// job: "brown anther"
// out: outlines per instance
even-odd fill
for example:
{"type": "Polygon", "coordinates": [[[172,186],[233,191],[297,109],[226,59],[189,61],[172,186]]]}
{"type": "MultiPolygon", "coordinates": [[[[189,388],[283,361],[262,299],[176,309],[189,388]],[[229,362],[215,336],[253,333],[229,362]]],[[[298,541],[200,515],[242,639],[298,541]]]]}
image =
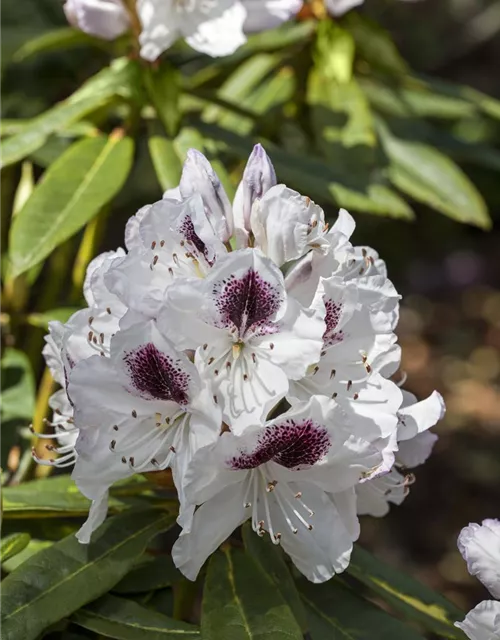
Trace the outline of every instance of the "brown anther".
{"type": "Polygon", "coordinates": [[[270,343],[269,347],[272,351],[274,348],[274,343],[270,343]]]}
{"type": "Polygon", "coordinates": [[[165,244],[165,240],[161,240],[160,243],[160,247],[163,247],[165,244]]]}
{"type": "Polygon", "coordinates": [[[281,541],[282,534],[279,532],[278,531],[275,535],[275,540],[279,541],[280,539],[281,541]]]}
{"type": "Polygon", "coordinates": [[[293,496],[297,499],[300,499],[302,496],[302,492],[298,491],[300,492],[298,492],[293,496]]]}
{"type": "Polygon", "coordinates": [[[137,412],[134,408],[131,413],[131,414],[133,418],[137,418],[137,412]]]}
{"type": "Polygon", "coordinates": [[[92,342],[97,345],[98,341],[96,336],[94,335],[92,339],[92,342]]]}
{"type": "Polygon", "coordinates": [[[324,357],[326,355],[326,351],[322,351],[320,354],[321,357],[324,357]]]}
{"type": "Polygon", "coordinates": [[[367,252],[365,248],[362,248],[362,256],[365,257],[367,256],[367,252]]]}
{"type": "Polygon", "coordinates": [[[170,424],[170,417],[166,417],[165,420],[165,422],[167,425],[170,424]]]}
{"type": "Polygon", "coordinates": [[[253,363],[256,363],[256,355],[257,354],[253,353],[251,355],[253,363]]]}
{"type": "Polygon", "coordinates": [[[206,343],[204,344],[203,345],[203,350],[206,350],[208,348],[208,344],[206,343]]]}
{"type": "Polygon", "coordinates": [[[134,466],[135,462],[135,460],[133,456],[132,455],[129,459],[129,462],[131,466],[134,466]]]}
{"type": "Polygon", "coordinates": [[[313,525],[311,524],[310,523],[307,527],[309,531],[312,531],[313,529],[313,525]]]}
{"type": "Polygon", "coordinates": [[[157,264],[159,257],[158,255],[154,255],[152,263],[154,267],[157,264]]]}
{"type": "Polygon", "coordinates": [[[336,370],[334,369],[332,369],[330,374],[330,378],[331,380],[334,376],[335,378],[336,372],[336,370]]]}
{"type": "Polygon", "coordinates": [[[231,362],[229,361],[227,361],[225,367],[226,365],[226,367],[229,371],[231,368],[231,362]]]}
{"type": "Polygon", "coordinates": [[[121,459],[122,463],[124,463],[124,465],[127,461],[126,457],[124,456],[123,455],[121,459]]]}
{"type": "Polygon", "coordinates": [[[349,391],[351,389],[352,385],[352,380],[348,380],[347,385],[347,391],[349,391]]]}
{"type": "Polygon", "coordinates": [[[62,413],[60,409],[58,408],[57,408],[53,411],[58,415],[62,415],[62,413]]]}
{"type": "Polygon", "coordinates": [[[367,360],[367,354],[362,354],[362,360],[363,364],[365,364],[367,360]]]}
{"type": "Polygon", "coordinates": [[[90,331],[88,333],[88,338],[87,338],[89,342],[91,342],[93,337],[93,333],[94,332],[90,331]]]}
{"type": "Polygon", "coordinates": [[[277,482],[275,479],[267,484],[266,491],[269,493],[273,491],[274,491],[276,484],[277,486],[277,482]]]}
{"type": "Polygon", "coordinates": [[[111,309],[110,307],[106,307],[106,311],[110,316],[111,314],[111,309]]]}
{"type": "Polygon", "coordinates": [[[217,376],[218,376],[219,372],[217,369],[215,370],[214,371],[214,375],[217,376]]]}
{"type": "Polygon", "coordinates": [[[91,325],[94,319],[94,316],[89,316],[88,320],[88,324],[91,325]]]}
{"type": "Polygon", "coordinates": [[[110,443],[110,450],[114,450],[114,449],[116,445],[116,440],[112,440],[110,443]]]}
{"type": "Polygon", "coordinates": [[[246,381],[248,380],[248,375],[246,374],[243,375],[243,380],[246,381]]]}
{"type": "Polygon", "coordinates": [[[172,453],[176,453],[176,450],[174,446],[170,446],[170,450],[172,453]]]}
{"type": "Polygon", "coordinates": [[[208,365],[210,365],[214,362],[215,358],[214,357],[210,357],[208,361],[208,365]]]}
{"type": "Polygon", "coordinates": [[[353,397],[354,400],[357,400],[359,398],[359,394],[357,393],[355,393],[353,397]]]}
{"type": "Polygon", "coordinates": [[[365,367],[367,373],[371,373],[372,369],[371,365],[370,365],[367,363],[366,362],[365,367]]]}
{"type": "Polygon", "coordinates": [[[311,227],[314,228],[318,225],[318,221],[316,220],[315,220],[311,223],[311,227]]]}
{"type": "Polygon", "coordinates": [[[55,449],[54,445],[50,444],[48,444],[45,446],[46,450],[50,451],[54,451],[55,449]]]}
{"type": "Polygon", "coordinates": [[[117,431],[119,430],[118,425],[114,425],[113,428],[113,430],[117,431]]]}
{"type": "Polygon", "coordinates": [[[213,397],[214,403],[217,404],[218,404],[217,394],[216,396],[214,393],[213,397]]]}
{"type": "Polygon", "coordinates": [[[319,368],[319,366],[315,366],[313,371],[313,375],[314,375],[318,372],[319,368]]]}
{"type": "Polygon", "coordinates": [[[159,465],[158,461],[154,458],[151,459],[151,464],[153,464],[155,466],[159,466],[159,465]]]}
{"type": "Polygon", "coordinates": [[[296,528],[292,528],[292,532],[295,536],[298,532],[298,529],[296,528]]]}
{"type": "Polygon", "coordinates": [[[168,269],[169,275],[173,277],[174,273],[172,268],[170,267],[168,267],[168,269]]]}
{"type": "Polygon", "coordinates": [[[251,503],[250,502],[246,502],[245,504],[244,502],[244,508],[249,508],[251,507],[251,503]]]}
{"type": "Polygon", "coordinates": [[[172,258],[175,264],[177,265],[179,264],[178,257],[176,253],[174,253],[173,255],[172,253],[172,258]]]}
{"type": "Polygon", "coordinates": [[[104,342],[104,333],[101,332],[99,335],[99,339],[101,344],[105,343],[104,342]]]}
{"type": "Polygon", "coordinates": [[[156,246],[156,241],[152,241],[151,245],[151,249],[154,250],[156,246]]]}

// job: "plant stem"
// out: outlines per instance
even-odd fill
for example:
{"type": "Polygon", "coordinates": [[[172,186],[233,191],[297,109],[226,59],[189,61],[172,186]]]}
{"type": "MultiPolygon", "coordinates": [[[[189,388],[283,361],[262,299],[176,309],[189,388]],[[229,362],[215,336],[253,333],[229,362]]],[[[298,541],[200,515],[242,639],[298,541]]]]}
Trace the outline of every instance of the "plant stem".
{"type": "Polygon", "coordinates": [[[174,585],[174,595],[173,618],[177,620],[188,622],[191,620],[193,607],[198,591],[198,583],[184,578],[174,585]]]}
{"type": "MultiPolygon", "coordinates": [[[[38,441],[36,434],[44,432],[45,425],[44,420],[47,416],[49,407],[48,403],[51,396],[55,389],[55,384],[49,369],[46,367],[42,376],[38,390],[33,421],[33,429],[35,433],[32,439],[32,444],[36,451],[37,455],[41,458],[47,457],[47,451],[45,447],[37,449],[38,441]]],[[[50,474],[52,467],[39,465],[35,471],[36,477],[45,477],[50,474]]],[[[44,445],[48,443],[44,440],[44,445]]],[[[26,471],[27,474],[31,466],[26,471]]]]}

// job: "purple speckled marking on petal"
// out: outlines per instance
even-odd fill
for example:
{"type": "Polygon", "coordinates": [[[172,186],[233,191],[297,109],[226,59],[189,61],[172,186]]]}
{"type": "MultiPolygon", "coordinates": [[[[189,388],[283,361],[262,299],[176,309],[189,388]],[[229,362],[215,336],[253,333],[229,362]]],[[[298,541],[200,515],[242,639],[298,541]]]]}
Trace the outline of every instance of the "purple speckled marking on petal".
{"type": "Polygon", "coordinates": [[[178,227],[178,231],[185,239],[185,240],[193,245],[201,255],[203,255],[209,265],[212,266],[214,262],[213,260],[209,260],[207,248],[205,244],[197,234],[194,227],[192,220],[189,216],[186,215],[178,227]]]}
{"type": "Polygon", "coordinates": [[[141,397],[147,400],[158,400],[173,401],[185,406],[188,402],[188,391],[190,376],[182,367],[182,361],[173,359],[160,351],[153,343],[147,343],[125,354],[124,359],[134,388],[139,392],[141,397]]]}
{"type": "Polygon", "coordinates": [[[216,297],[216,306],[220,314],[221,326],[229,328],[235,327],[238,331],[239,337],[243,339],[250,334],[256,336],[269,335],[279,331],[279,326],[271,320],[281,306],[283,299],[281,291],[262,278],[254,269],[250,268],[242,277],[238,278],[231,276],[214,286],[213,293],[216,297]]]}
{"type": "Polygon", "coordinates": [[[242,452],[237,456],[233,457],[229,462],[232,469],[239,470],[252,469],[268,462],[272,461],[289,469],[297,469],[312,466],[326,454],[330,446],[330,440],[327,430],[322,426],[309,419],[305,419],[298,422],[287,420],[282,423],[269,427],[264,428],[258,439],[257,446],[253,452],[242,452]]]}
{"type": "Polygon", "coordinates": [[[326,315],[325,317],[326,329],[323,336],[324,347],[329,347],[342,341],[344,337],[343,331],[341,330],[337,332],[336,329],[341,317],[343,306],[341,303],[337,303],[330,299],[325,299],[326,315]]]}

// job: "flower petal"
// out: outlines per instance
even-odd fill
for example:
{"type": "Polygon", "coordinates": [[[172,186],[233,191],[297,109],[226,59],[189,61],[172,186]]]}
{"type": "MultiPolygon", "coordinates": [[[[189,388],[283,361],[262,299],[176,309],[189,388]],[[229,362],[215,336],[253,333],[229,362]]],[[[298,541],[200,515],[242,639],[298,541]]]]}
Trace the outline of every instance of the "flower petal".
{"type": "Polygon", "coordinates": [[[468,613],[465,619],[461,622],[456,622],[455,625],[463,631],[470,640],[500,640],[500,602],[494,601],[483,601],[468,613]]]}
{"type": "Polygon", "coordinates": [[[492,519],[486,519],[481,524],[471,523],[461,531],[458,540],[458,547],[467,564],[468,572],[479,579],[495,598],[500,599],[500,520],[492,519]]]}
{"type": "Polygon", "coordinates": [[[213,57],[227,56],[235,52],[246,40],[243,31],[243,26],[247,14],[244,5],[237,0],[219,0],[208,8],[201,2],[197,2],[194,11],[185,13],[181,29],[188,44],[195,50],[213,57]]]}

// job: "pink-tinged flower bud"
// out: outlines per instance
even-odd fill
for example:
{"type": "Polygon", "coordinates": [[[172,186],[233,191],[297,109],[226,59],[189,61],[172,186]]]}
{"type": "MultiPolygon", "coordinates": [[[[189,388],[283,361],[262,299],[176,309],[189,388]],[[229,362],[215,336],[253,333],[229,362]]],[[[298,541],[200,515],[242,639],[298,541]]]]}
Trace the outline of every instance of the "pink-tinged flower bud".
{"type": "Polygon", "coordinates": [[[262,146],[263,145],[257,144],[251,153],[235,196],[233,207],[233,212],[236,228],[246,229],[247,233],[251,231],[250,216],[251,211],[254,201],[261,198],[269,189],[277,184],[276,174],[270,159],[262,146]]]}
{"type": "Polygon", "coordinates": [[[67,19],[70,24],[88,34],[94,36],[107,40],[113,40],[127,31],[130,26],[129,16],[122,0],[66,0],[63,8],[67,19]]]}
{"type": "Polygon", "coordinates": [[[196,193],[200,195],[203,201],[206,216],[217,237],[224,242],[228,241],[232,234],[233,226],[232,208],[227,195],[216,173],[207,159],[202,153],[194,149],[189,149],[183,168],[179,189],[182,197],[186,198],[196,193]]]}

